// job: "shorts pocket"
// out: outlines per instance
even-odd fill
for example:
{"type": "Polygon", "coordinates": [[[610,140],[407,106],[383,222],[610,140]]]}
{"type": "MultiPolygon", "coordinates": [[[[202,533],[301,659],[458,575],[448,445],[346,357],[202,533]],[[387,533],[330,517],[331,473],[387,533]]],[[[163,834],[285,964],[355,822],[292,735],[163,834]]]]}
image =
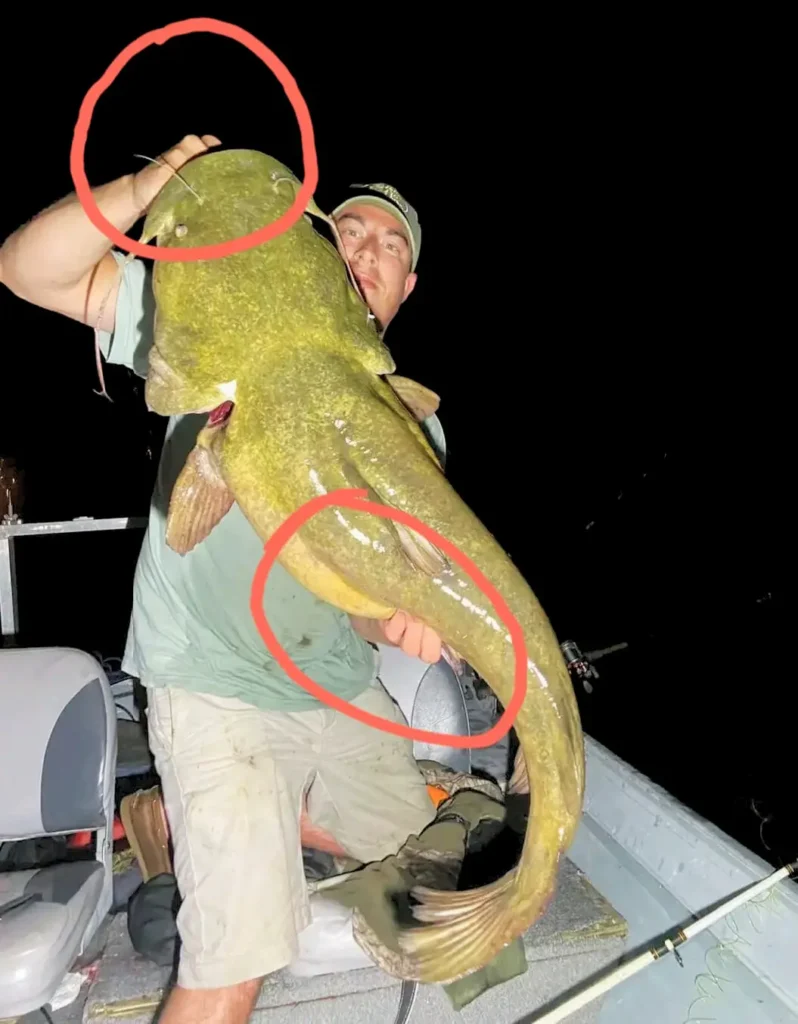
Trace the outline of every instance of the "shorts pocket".
{"type": "Polygon", "coordinates": [[[148,688],[147,716],[149,739],[154,755],[172,757],[174,745],[174,718],[172,704],[172,694],[168,688],[148,688]]]}

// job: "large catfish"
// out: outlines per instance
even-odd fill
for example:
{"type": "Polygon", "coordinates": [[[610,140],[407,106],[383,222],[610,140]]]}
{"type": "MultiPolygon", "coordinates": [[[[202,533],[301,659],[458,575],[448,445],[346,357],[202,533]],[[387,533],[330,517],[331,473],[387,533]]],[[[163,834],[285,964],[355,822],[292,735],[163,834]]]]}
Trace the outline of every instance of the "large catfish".
{"type": "MultiPolygon", "coordinates": [[[[528,662],[526,697],[514,724],[521,746],[513,781],[518,792],[531,786],[529,824],[519,862],[511,872],[491,885],[460,892],[417,891],[416,925],[402,933],[401,942],[421,981],[447,983],[483,967],[542,915],[554,891],[560,858],[571,842],[582,811],[584,776],[583,738],[574,691],[554,631],[531,589],[506,553],[450,485],[411,408],[425,393],[393,375],[396,367],[339,252],[315,227],[310,214],[332,224],[312,202],[297,223],[276,238],[247,251],[211,261],[155,262],[156,327],[146,391],[147,404],[157,414],[209,413],[209,417],[172,493],[166,535],[171,547],[183,554],[205,538],[235,501],[264,543],[295,510],[316,496],[340,489],[365,489],[370,500],[411,514],[457,546],[499,591],[524,633],[528,662]]],[[[510,635],[481,589],[433,543],[400,523],[351,508],[327,507],[310,519],[284,548],[279,561],[313,594],[350,614],[385,619],[400,608],[426,622],[487,681],[501,702],[509,703],[514,681],[514,651],[510,635]]],[[[284,165],[261,152],[215,151],[192,160],[161,192],[149,211],[142,238],[165,247],[211,245],[245,235],[280,217],[291,206],[302,183],[284,165]]]]}

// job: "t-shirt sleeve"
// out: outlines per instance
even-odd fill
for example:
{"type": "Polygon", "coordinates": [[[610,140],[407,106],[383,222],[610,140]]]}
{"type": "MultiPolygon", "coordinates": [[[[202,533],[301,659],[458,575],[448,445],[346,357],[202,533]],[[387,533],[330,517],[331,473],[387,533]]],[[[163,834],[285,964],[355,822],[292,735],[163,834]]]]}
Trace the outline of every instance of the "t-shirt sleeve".
{"type": "MultiPolygon", "coordinates": [[[[146,378],[148,371],[148,353],[153,340],[154,304],[151,282],[151,271],[141,260],[133,259],[125,265],[117,299],[113,332],[99,332],[100,349],[107,362],[125,366],[142,378],[146,378]]],[[[123,253],[112,251],[118,265],[123,264],[126,257],[123,253]]]]}

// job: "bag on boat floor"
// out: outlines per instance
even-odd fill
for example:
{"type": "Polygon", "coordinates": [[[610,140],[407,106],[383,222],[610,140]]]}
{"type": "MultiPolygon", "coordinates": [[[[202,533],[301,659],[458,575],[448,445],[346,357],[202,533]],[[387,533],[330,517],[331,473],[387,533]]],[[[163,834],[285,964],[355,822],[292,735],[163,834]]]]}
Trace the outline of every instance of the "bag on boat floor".
{"type": "Polygon", "coordinates": [[[173,966],[177,964],[178,936],[176,920],[181,900],[174,875],[165,873],[154,876],[140,886],[130,899],[128,906],[128,930],[134,949],[142,956],[160,966],[173,966]]]}

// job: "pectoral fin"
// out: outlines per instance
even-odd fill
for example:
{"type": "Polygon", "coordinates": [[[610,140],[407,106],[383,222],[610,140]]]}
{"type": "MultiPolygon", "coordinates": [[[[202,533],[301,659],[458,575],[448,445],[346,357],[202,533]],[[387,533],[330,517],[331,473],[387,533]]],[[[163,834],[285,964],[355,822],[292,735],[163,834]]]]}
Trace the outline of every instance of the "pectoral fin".
{"type": "Polygon", "coordinates": [[[166,544],[181,555],[185,555],[208,536],[232,506],[234,498],[222,477],[214,450],[214,443],[220,439],[220,433],[226,428],[224,423],[203,428],[175,484],[170,500],[166,528],[166,544]]]}
{"type": "Polygon", "coordinates": [[[440,405],[440,397],[429,389],[411,379],[397,375],[388,375],[386,379],[403,403],[413,414],[419,422],[436,413],[440,405]]]}

